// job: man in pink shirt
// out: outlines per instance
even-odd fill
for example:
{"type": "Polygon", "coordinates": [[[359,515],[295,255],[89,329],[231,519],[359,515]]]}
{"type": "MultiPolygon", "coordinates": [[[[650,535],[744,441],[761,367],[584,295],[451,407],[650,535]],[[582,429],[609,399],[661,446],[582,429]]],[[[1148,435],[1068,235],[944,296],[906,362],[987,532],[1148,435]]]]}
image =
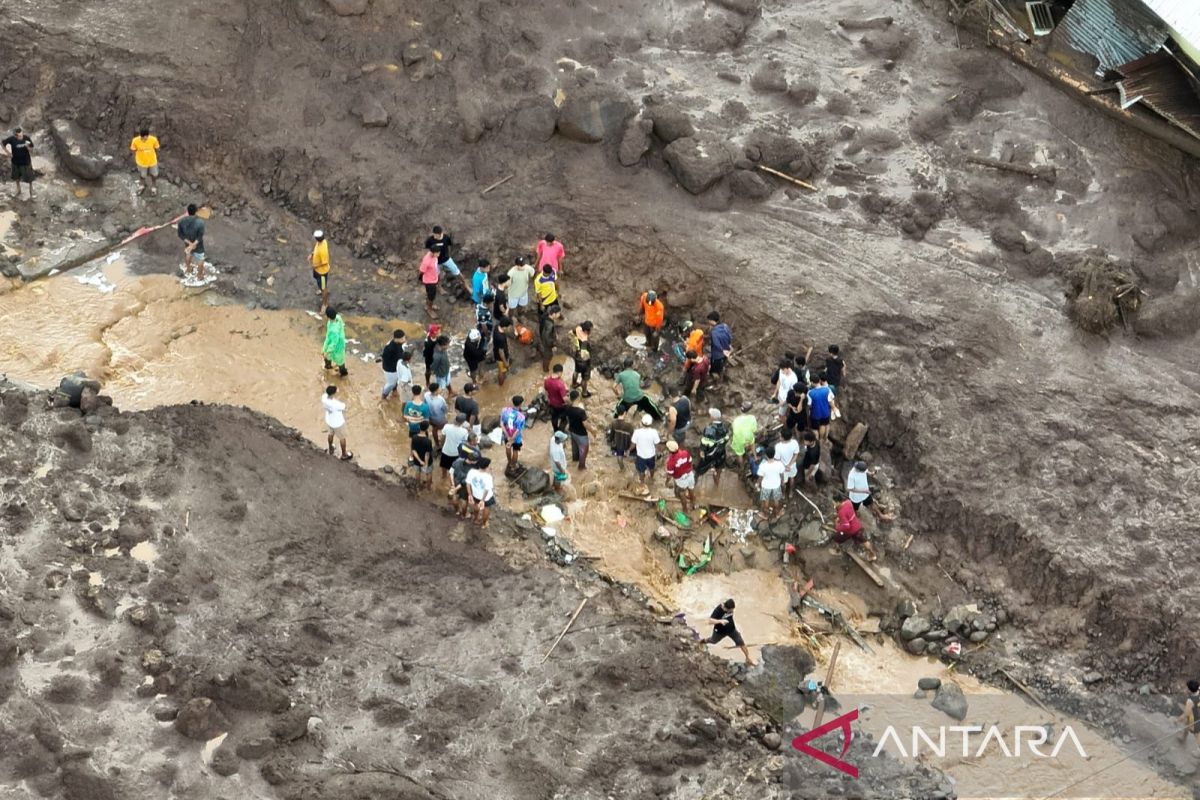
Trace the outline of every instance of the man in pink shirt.
{"type": "Polygon", "coordinates": [[[553,234],[547,233],[542,240],[538,242],[536,249],[538,271],[540,272],[543,265],[549,264],[557,277],[562,269],[561,261],[565,253],[562,243],[557,241],[553,234]]]}
{"type": "Polygon", "coordinates": [[[426,292],[426,312],[432,318],[437,318],[437,313],[435,303],[438,288],[439,274],[436,251],[432,248],[428,248],[419,266],[419,273],[426,292]]]}

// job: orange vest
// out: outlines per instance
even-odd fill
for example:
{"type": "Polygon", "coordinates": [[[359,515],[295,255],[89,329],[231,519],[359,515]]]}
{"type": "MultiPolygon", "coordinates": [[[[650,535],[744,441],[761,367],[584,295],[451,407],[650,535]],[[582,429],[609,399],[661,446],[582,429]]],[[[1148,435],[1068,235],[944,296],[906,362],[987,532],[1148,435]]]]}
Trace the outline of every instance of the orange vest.
{"type": "Polygon", "coordinates": [[[646,294],[643,294],[640,299],[640,303],[643,314],[643,318],[645,323],[648,327],[656,329],[662,327],[664,321],[665,311],[665,307],[662,301],[657,299],[652,303],[648,303],[646,299],[646,294]]]}

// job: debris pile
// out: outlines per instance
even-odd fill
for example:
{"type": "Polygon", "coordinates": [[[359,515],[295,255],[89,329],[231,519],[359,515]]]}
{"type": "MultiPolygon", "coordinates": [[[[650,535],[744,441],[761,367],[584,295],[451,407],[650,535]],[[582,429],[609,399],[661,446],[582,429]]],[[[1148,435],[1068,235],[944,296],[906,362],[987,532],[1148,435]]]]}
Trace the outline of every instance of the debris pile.
{"type": "Polygon", "coordinates": [[[1067,272],[1067,313],[1079,328],[1089,333],[1104,334],[1119,323],[1123,326],[1131,322],[1141,304],[1142,291],[1134,277],[1117,263],[1102,257],[1090,255],[1083,258],[1067,272]]]}

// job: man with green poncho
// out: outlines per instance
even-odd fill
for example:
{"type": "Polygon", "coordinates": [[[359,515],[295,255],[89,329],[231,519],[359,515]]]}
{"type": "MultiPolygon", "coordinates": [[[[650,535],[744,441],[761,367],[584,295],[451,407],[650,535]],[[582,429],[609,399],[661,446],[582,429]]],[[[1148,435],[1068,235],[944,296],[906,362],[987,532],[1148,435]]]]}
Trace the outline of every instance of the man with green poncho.
{"type": "Polygon", "coordinates": [[[326,307],[326,314],[327,318],[326,335],[323,347],[324,366],[326,370],[337,368],[340,376],[346,376],[348,371],[345,365],[345,358],[346,342],[344,322],[334,307],[326,307]]]}

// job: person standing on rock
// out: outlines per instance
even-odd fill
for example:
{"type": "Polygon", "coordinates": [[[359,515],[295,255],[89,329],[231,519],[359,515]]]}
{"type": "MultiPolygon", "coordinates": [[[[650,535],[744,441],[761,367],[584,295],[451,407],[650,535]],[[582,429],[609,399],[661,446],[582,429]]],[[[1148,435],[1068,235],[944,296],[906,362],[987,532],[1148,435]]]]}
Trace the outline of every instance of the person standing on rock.
{"type": "Polygon", "coordinates": [[[799,458],[801,446],[790,429],[784,427],[780,432],[780,439],[774,446],[774,457],[784,465],[784,496],[785,504],[795,487],[795,480],[799,472],[799,458]]]}
{"type": "Polygon", "coordinates": [[[335,397],[338,391],[336,386],[331,385],[326,388],[321,400],[325,416],[325,421],[328,432],[327,443],[327,452],[331,455],[335,453],[334,442],[335,438],[340,442],[341,460],[349,460],[353,458],[353,454],[347,450],[346,425],[344,413],[346,405],[335,397]]]}
{"type": "Polygon", "coordinates": [[[665,465],[668,485],[673,483],[675,495],[681,500],[682,511],[686,514],[690,512],[694,506],[695,473],[690,452],[673,439],[666,443],[668,454],[665,465]]]}
{"type": "Polygon", "coordinates": [[[32,165],[32,151],[34,147],[33,142],[23,131],[21,127],[15,127],[12,135],[3,140],[0,144],[8,155],[11,161],[11,178],[14,182],[16,191],[15,198],[20,199],[20,185],[22,181],[27,183],[30,201],[34,196],[32,186],[35,177],[32,165]]]}
{"type": "Polygon", "coordinates": [[[661,420],[664,414],[641,388],[642,377],[633,367],[633,359],[627,357],[623,363],[623,369],[614,375],[614,392],[618,400],[613,416],[617,418],[622,416],[630,408],[635,407],[657,420],[661,420]]]}
{"type": "Polygon", "coordinates": [[[528,264],[523,256],[516,256],[514,266],[509,269],[508,303],[510,310],[510,315],[515,322],[520,321],[530,304],[530,289],[535,273],[534,267],[528,264]]]}
{"type": "Polygon", "coordinates": [[[323,231],[319,229],[313,232],[314,245],[310,258],[312,273],[320,300],[320,308],[318,313],[322,313],[326,310],[329,300],[328,282],[330,269],[330,260],[328,244],[323,231]]]}
{"type": "Polygon", "coordinates": [[[640,296],[639,301],[640,312],[645,333],[647,350],[652,354],[658,351],[661,332],[665,321],[665,304],[658,297],[656,291],[647,291],[640,296]]]}
{"type": "Polygon", "coordinates": [[[394,329],[392,340],[383,348],[377,360],[382,366],[384,377],[384,384],[382,392],[382,399],[386,400],[396,393],[398,386],[411,383],[411,371],[406,363],[405,339],[407,334],[401,329],[394,329]]]}
{"type": "Polygon", "coordinates": [[[467,473],[466,481],[470,494],[470,502],[474,519],[481,528],[487,529],[492,508],[496,505],[496,501],[494,489],[494,479],[488,471],[491,459],[483,458],[478,461],[476,466],[467,473]]]}
{"type": "Polygon", "coordinates": [[[589,432],[586,424],[588,417],[586,409],[582,405],[581,396],[578,390],[572,389],[569,394],[569,404],[564,410],[567,431],[570,437],[572,448],[572,458],[581,472],[586,470],[586,461],[590,443],[589,432]]]}
{"type": "Polygon", "coordinates": [[[572,386],[579,386],[582,396],[587,399],[591,394],[588,388],[592,366],[590,347],[590,335],[593,329],[593,324],[589,319],[574,328],[572,335],[572,356],[574,363],[572,386]]]}
{"type": "Polygon", "coordinates": [[[345,377],[348,373],[345,363],[346,339],[343,319],[334,307],[326,307],[325,312],[327,318],[326,335],[323,347],[323,353],[325,369],[329,370],[336,367],[340,376],[345,377]]]}
{"type": "Polygon", "coordinates": [[[138,191],[139,195],[145,192],[148,187],[152,196],[157,196],[156,184],[159,173],[157,152],[160,146],[159,139],[151,135],[149,126],[143,126],[140,130],[138,135],[132,139],[130,149],[134,154],[135,162],[139,175],[140,187],[138,191]]]}
{"type": "Polygon", "coordinates": [[[471,287],[450,255],[453,244],[450,234],[444,232],[442,226],[433,226],[431,235],[425,240],[425,248],[428,250],[432,249],[437,255],[437,263],[441,271],[452,278],[458,279],[464,290],[470,295],[471,287]]]}
{"type": "Polygon", "coordinates": [[[869,561],[877,561],[878,553],[866,536],[861,521],[858,517],[855,505],[850,499],[842,499],[836,509],[836,517],[834,543],[839,545],[851,541],[862,547],[867,554],[869,561]]]}
{"type": "Polygon", "coordinates": [[[869,484],[867,465],[864,461],[856,461],[847,477],[846,489],[848,497],[856,512],[864,505],[881,521],[892,521],[894,516],[880,511],[875,507],[871,490],[869,484]]]}
{"type": "Polygon", "coordinates": [[[565,410],[567,406],[568,389],[563,378],[563,365],[555,364],[552,368],[550,374],[544,379],[543,388],[550,412],[552,429],[557,432],[565,429],[565,410]]]}
{"type": "Polygon", "coordinates": [[[551,267],[557,280],[563,271],[562,260],[565,253],[562,243],[557,241],[553,234],[547,233],[538,243],[536,247],[537,265],[539,270],[547,265],[551,267]]]}
{"type": "Polygon", "coordinates": [[[710,360],[710,372],[723,381],[728,360],[732,352],[732,343],[733,339],[731,330],[727,324],[721,321],[719,312],[713,311],[708,314],[706,323],[709,328],[710,360]]]}
{"type": "Polygon", "coordinates": [[[188,204],[186,216],[177,223],[177,235],[184,244],[184,251],[185,257],[183,282],[185,286],[199,286],[204,284],[206,258],[204,244],[205,222],[198,214],[198,207],[194,204],[188,204]],[[196,262],[196,275],[192,275],[192,263],[196,262]]]}
{"type": "Polygon", "coordinates": [[[767,455],[757,466],[757,475],[759,479],[761,511],[761,515],[770,522],[776,521],[782,517],[783,496],[782,490],[785,466],[776,456],[774,451],[768,451],[767,455]]]}
{"type": "Polygon", "coordinates": [[[641,419],[641,427],[634,431],[631,438],[635,451],[635,466],[639,481],[639,491],[643,494],[649,494],[649,488],[648,483],[653,480],[658,451],[658,446],[662,440],[657,430],[653,427],[654,419],[648,414],[644,414],[641,419]]]}
{"type": "Polygon", "coordinates": [[[807,393],[809,408],[809,425],[815,431],[822,442],[827,442],[829,425],[837,406],[836,398],[832,390],[828,385],[824,372],[818,373],[815,384],[807,393]]]}
{"type": "Polygon", "coordinates": [[[523,444],[523,434],[526,422],[526,415],[522,409],[525,401],[522,395],[516,395],[511,398],[511,405],[502,409],[500,415],[500,423],[502,438],[506,450],[508,469],[513,471],[519,464],[519,457],[523,444]]]}
{"type": "Polygon", "coordinates": [[[423,256],[418,269],[419,274],[426,296],[426,313],[432,319],[437,319],[437,309],[436,302],[440,273],[437,261],[437,252],[435,248],[428,248],[423,256]]]}
{"type": "Polygon", "coordinates": [[[707,622],[714,627],[711,637],[707,640],[709,644],[717,644],[725,638],[730,638],[737,647],[742,651],[747,666],[755,666],[743,638],[736,626],[733,616],[736,602],[731,598],[726,600],[715,608],[707,622]]]}
{"type": "Polygon", "coordinates": [[[560,496],[566,496],[566,488],[570,480],[565,448],[565,444],[569,437],[566,431],[554,431],[549,446],[549,458],[553,489],[560,496]]]}

